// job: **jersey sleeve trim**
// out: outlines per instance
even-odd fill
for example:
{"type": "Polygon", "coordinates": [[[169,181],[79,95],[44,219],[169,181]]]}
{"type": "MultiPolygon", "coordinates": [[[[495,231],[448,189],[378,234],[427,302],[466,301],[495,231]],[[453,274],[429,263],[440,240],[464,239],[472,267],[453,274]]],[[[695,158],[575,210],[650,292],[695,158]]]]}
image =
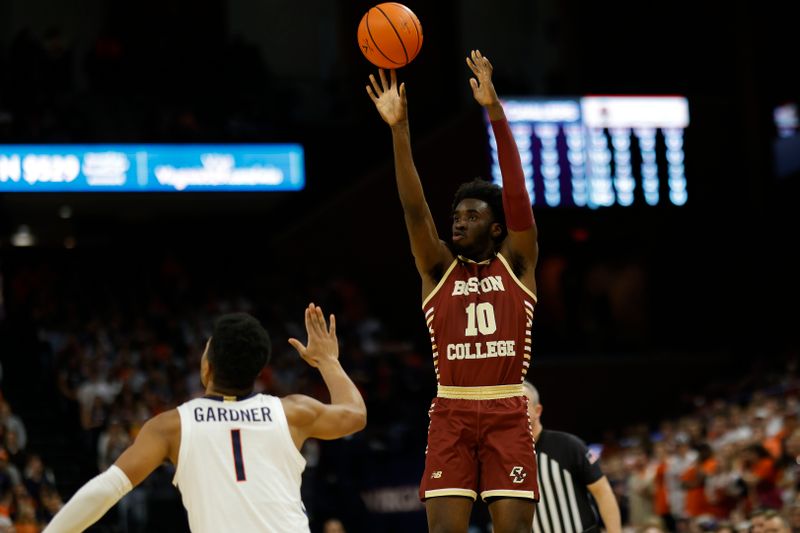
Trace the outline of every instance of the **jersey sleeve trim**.
{"type": "Polygon", "coordinates": [[[527,287],[520,281],[502,254],[498,253],[497,256],[505,267],[511,277],[518,285],[521,288],[534,300],[534,303],[538,303],[538,299],[536,295],[527,287]]]}
{"type": "Polygon", "coordinates": [[[453,261],[436,286],[431,292],[424,300],[422,304],[423,309],[444,284],[455,267],[459,259],[454,259],[453,261]]]}
{"type": "Polygon", "coordinates": [[[191,424],[186,420],[184,420],[185,414],[184,406],[178,406],[177,410],[179,415],[180,425],[180,441],[178,455],[178,460],[172,482],[174,486],[179,487],[179,482],[182,477],[183,465],[187,463],[191,429],[191,424]]]}

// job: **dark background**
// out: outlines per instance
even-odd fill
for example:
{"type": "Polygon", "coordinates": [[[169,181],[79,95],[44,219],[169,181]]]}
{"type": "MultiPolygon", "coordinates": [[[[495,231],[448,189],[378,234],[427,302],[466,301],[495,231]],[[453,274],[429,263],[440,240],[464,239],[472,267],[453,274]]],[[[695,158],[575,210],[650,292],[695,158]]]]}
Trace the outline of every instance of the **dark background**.
{"type": "MultiPolygon", "coordinates": [[[[407,84],[415,157],[432,211],[444,236],[452,193],[461,181],[490,173],[486,133],[480,109],[471,98],[464,56],[479,47],[493,62],[499,95],[676,94],[689,98],[691,121],[685,140],[689,202],[683,207],[536,210],[541,250],[535,355],[531,373],[547,406],[546,423],[598,441],[607,430],[678,413],[689,392],[747,371],[756,362],[767,365],[798,349],[797,174],[778,179],[774,174],[772,109],[780,103],[799,100],[797,19],[771,2],[635,2],[407,0],[423,25],[424,43],[417,59],[398,74],[407,84]],[[643,281],[630,293],[614,291],[632,272],[643,281]],[[566,264],[557,288],[549,283],[566,264]]],[[[308,280],[355,279],[393,333],[425,348],[416,275],[394,186],[390,136],[363,89],[372,69],[355,44],[357,22],[372,3],[360,1],[93,1],[0,0],[0,143],[141,142],[301,142],[306,149],[307,189],[298,193],[250,194],[0,194],[0,263],[5,281],[42,262],[57,268],[91,267],[118,279],[138,276],[151,259],[169,255],[186,264],[200,283],[258,291],[258,276],[291,272],[308,280]],[[35,249],[12,249],[8,237],[23,223],[39,237],[35,249]],[[67,221],[57,215],[64,204],[74,213],[67,221]]],[[[3,388],[22,413],[41,409],[25,376],[37,370],[17,355],[36,319],[9,304],[6,308],[3,388]]]]}

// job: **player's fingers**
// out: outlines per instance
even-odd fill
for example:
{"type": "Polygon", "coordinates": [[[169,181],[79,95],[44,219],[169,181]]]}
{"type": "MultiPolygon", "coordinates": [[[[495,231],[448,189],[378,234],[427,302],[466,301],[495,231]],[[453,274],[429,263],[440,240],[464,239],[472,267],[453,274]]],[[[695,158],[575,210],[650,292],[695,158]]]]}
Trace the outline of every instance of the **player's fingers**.
{"type": "Polygon", "coordinates": [[[479,59],[483,58],[483,57],[480,51],[476,49],[474,52],[476,57],[479,59]]]}
{"type": "Polygon", "coordinates": [[[484,58],[484,59],[486,66],[490,71],[493,70],[493,67],[489,59],[488,58],[484,58]]]}
{"type": "Polygon", "coordinates": [[[317,326],[321,335],[327,333],[327,323],[326,325],[324,314],[321,307],[317,307],[315,311],[315,318],[317,326]]]}
{"type": "Polygon", "coordinates": [[[476,66],[473,62],[470,57],[467,57],[466,60],[467,65],[474,73],[476,70],[476,66]]]}
{"type": "Polygon", "coordinates": [[[288,339],[288,341],[290,344],[301,356],[305,356],[306,348],[306,346],[296,339],[292,338],[288,339]]]}
{"type": "Polygon", "coordinates": [[[406,98],[406,93],[405,84],[403,81],[400,86],[399,91],[401,98],[403,101],[404,103],[406,98]]]}
{"type": "Polygon", "coordinates": [[[389,85],[387,81],[384,69],[379,69],[379,73],[381,81],[381,85],[383,89],[384,92],[388,90],[389,90],[389,85]]]}
{"type": "Polygon", "coordinates": [[[375,93],[378,97],[382,95],[383,92],[378,85],[377,81],[374,75],[370,74],[369,78],[375,93]]]}
{"type": "Polygon", "coordinates": [[[334,314],[330,314],[330,321],[329,334],[333,337],[337,336],[336,335],[336,323],[335,316],[334,314]]]}
{"type": "Polygon", "coordinates": [[[321,329],[319,323],[318,316],[319,312],[319,308],[312,303],[309,307],[309,335],[319,336],[321,333],[321,329]]]}
{"type": "Polygon", "coordinates": [[[317,317],[318,307],[312,303],[311,303],[308,310],[308,328],[309,336],[319,337],[321,333],[317,317]]]}
{"type": "Polygon", "coordinates": [[[369,96],[372,101],[377,104],[378,100],[378,99],[375,95],[371,87],[370,86],[366,86],[366,89],[369,96]]]}
{"type": "Polygon", "coordinates": [[[479,86],[478,82],[476,78],[470,78],[469,81],[471,88],[472,86],[473,91],[477,91],[479,86]]]}
{"type": "Polygon", "coordinates": [[[306,330],[309,335],[310,336],[312,332],[312,326],[310,320],[310,305],[309,307],[305,309],[304,316],[304,318],[306,330]]]}
{"type": "Polygon", "coordinates": [[[390,73],[390,81],[391,83],[390,88],[394,90],[397,86],[397,79],[396,70],[391,68],[390,73]]]}

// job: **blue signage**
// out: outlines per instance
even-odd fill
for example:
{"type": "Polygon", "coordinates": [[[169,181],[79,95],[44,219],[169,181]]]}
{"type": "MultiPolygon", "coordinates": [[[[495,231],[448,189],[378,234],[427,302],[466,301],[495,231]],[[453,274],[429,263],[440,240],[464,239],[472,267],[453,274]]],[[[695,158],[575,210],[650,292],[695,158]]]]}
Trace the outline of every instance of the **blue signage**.
{"type": "Polygon", "coordinates": [[[0,145],[0,192],[159,192],[182,191],[294,191],[303,189],[305,183],[304,154],[302,146],[295,144],[216,144],[168,145],[164,144],[130,145],[0,145]]]}

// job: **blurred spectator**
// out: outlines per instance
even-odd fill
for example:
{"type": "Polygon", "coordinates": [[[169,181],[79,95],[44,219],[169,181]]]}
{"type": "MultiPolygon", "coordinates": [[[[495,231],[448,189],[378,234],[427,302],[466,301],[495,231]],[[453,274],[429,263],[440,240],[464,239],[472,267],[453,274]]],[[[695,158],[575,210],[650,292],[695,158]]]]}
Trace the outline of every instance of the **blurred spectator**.
{"type": "Polygon", "coordinates": [[[43,523],[48,523],[63,506],[63,502],[57,490],[46,486],[41,489],[42,510],[41,511],[43,523]]]}
{"type": "Polygon", "coordinates": [[[19,446],[17,434],[15,431],[6,431],[5,438],[5,448],[9,458],[9,462],[15,466],[19,470],[23,469],[26,454],[23,448],[19,446]]]}
{"type": "Polygon", "coordinates": [[[15,467],[8,462],[8,454],[4,448],[0,447],[0,519],[4,522],[7,518],[11,526],[12,511],[14,507],[14,490],[20,485],[21,481],[19,473],[15,467]]]}
{"type": "Polygon", "coordinates": [[[77,396],[81,411],[81,422],[84,430],[94,430],[104,425],[107,405],[111,403],[121,389],[120,384],[109,382],[106,371],[101,362],[96,359],[88,362],[86,371],[87,379],[78,387],[77,396]]]}
{"type": "Polygon", "coordinates": [[[628,460],[630,473],[629,473],[627,494],[629,511],[629,519],[630,525],[637,529],[653,523],[656,518],[653,504],[654,492],[654,471],[648,466],[648,457],[645,450],[639,446],[629,452],[628,460]]]}
{"type": "Polygon", "coordinates": [[[12,432],[16,435],[16,441],[15,445],[21,449],[25,449],[27,444],[27,432],[24,424],[20,418],[12,413],[10,405],[5,401],[0,398],[0,423],[5,427],[7,435],[12,432]]]}
{"type": "Polygon", "coordinates": [[[761,507],[769,509],[779,509],[782,505],[780,494],[776,483],[778,474],[775,460],[761,444],[752,444],[741,450],[741,460],[742,478],[747,485],[749,492],[750,503],[755,507],[761,507]]]}
{"type": "Polygon", "coordinates": [[[339,519],[335,518],[331,518],[326,520],[323,526],[323,533],[347,533],[342,523],[339,519]]]}
{"type": "Polygon", "coordinates": [[[750,533],[764,533],[764,530],[768,512],[766,509],[755,509],[750,515],[749,521],[750,523],[750,533]]]}
{"type": "Polygon", "coordinates": [[[781,493],[781,497],[784,504],[791,504],[797,500],[797,497],[800,492],[800,428],[796,428],[786,437],[783,443],[783,452],[778,464],[780,471],[780,475],[778,483],[781,493]]]}
{"type": "Polygon", "coordinates": [[[686,518],[686,493],[681,480],[681,476],[696,460],[697,452],[691,448],[688,435],[685,433],[681,432],[676,434],[674,438],[675,452],[671,454],[667,462],[666,477],[666,482],[668,490],[668,496],[671,515],[676,522],[686,518]]]}
{"type": "Polygon", "coordinates": [[[55,481],[55,477],[51,469],[46,467],[38,454],[29,454],[26,466],[23,472],[23,481],[28,493],[34,500],[42,518],[44,518],[45,494],[49,491],[54,491],[56,487],[55,481]]]}
{"type": "Polygon", "coordinates": [[[29,496],[17,497],[16,508],[17,506],[17,517],[14,523],[15,533],[38,533],[42,530],[42,526],[37,518],[36,514],[34,501],[29,496]]]}
{"type": "Polygon", "coordinates": [[[726,521],[722,521],[717,524],[715,531],[713,532],[718,533],[736,533],[736,529],[732,522],[726,521]]]}
{"type": "Polygon", "coordinates": [[[787,522],[782,515],[777,512],[767,513],[764,525],[763,533],[792,533],[787,522]]]}
{"type": "Polygon", "coordinates": [[[108,469],[132,442],[132,440],[119,419],[114,418],[108,421],[108,427],[100,436],[98,440],[98,448],[97,452],[98,458],[98,469],[101,473],[108,469]]]}
{"type": "Polygon", "coordinates": [[[652,518],[647,521],[638,528],[634,530],[637,533],[665,533],[670,530],[665,528],[661,521],[656,518],[652,518]]]}
{"type": "Polygon", "coordinates": [[[18,469],[13,464],[9,462],[9,455],[5,448],[0,447],[0,494],[12,491],[12,489],[21,484],[22,480],[18,469]]]}
{"type": "Polygon", "coordinates": [[[669,530],[673,530],[675,522],[670,510],[668,494],[667,479],[666,480],[669,457],[669,452],[666,442],[662,440],[654,443],[653,474],[653,506],[654,514],[659,517],[665,527],[669,530]]]}
{"type": "Polygon", "coordinates": [[[701,443],[696,447],[697,457],[695,461],[681,476],[682,485],[686,492],[685,501],[685,515],[690,518],[695,518],[705,515],[719,516],[719,511],[710,503],[707,493],[706,480],[716,474],[718,465],[711,448],[707,443],[701,443]]]}
{"type": "Polygon", "coordinates": [[[796,502],[789,505],[788,512],[787,511],[788,522],[792,533],[796,533],[800,532],[800,502],[796,502]]]}

